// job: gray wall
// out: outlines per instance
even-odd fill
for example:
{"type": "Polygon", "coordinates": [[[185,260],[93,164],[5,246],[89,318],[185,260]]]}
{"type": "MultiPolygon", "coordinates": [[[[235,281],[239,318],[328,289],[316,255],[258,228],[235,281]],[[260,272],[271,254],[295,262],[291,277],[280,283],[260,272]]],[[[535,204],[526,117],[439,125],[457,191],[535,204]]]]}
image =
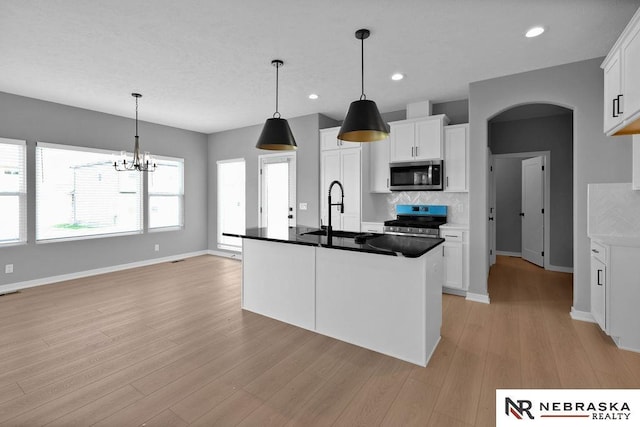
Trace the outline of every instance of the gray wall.
{"type": "MultiPolygon", "coordinates": [[[[0,272],[0,285],[37,279],[179,254],[207,250],[207,194],[205,185],[207,173],[207,137],[203,134],[144,122],[140,123],[139,135],[143,150],[159,155],[185,158],[185,228],[180,231],[146,233],[141,235],[124,236],[41,244],[35,244],[35,142],[39,141],[120,151],[133,149],[134,120],[0,92],[0,137],[27,140],[28,243],[24,245],[0,248],[0,265],[14,263],[14,274],[5,274],[3,267],[0,272]],[[160,252],[154,252],[154,244],[160,244],[160,252]]],[[[131,102],[129,98],[124,93],[123,102],[131,102]]],[[[142,104],[141,113],[145,110],[142,104]]]]}
{"type": "Polygon", "coordinates": [[[496,250],[499,251],[515,253],[521,253],[521,218],[519,214],[521,211],[521,196],[522,192],[521,183],[522,158],[496,158],[494,164],[494,171],[496,183],[496,250]]]}
{"type": "MultiPolygon", "coordinates": [[[[217,199],[216,195],[217,181],[217,161],[244,157],[246,170],[246,227],[254,227],[258,226],[258,197],[259,193],[258,164],[258,155],[271,153],[270,152],[256,149],[255,145],[263,126],[262,124],[211,134],[208,138],[209,147],[208,158],[209,173],[208,180],[209,201],[208,205],[209,221],[208,245],[211,250],[217,250],[217,199]]],[[[319,178],[319,160],[320,156],[319,137],[320,124],[333,126],[335,122],[330,119],[318,114],[287,119],[298,145],[297,154],[297,224],[319,227],[319,193],[320,189],[319,178]],[[300,203],[307,203],[308,209],[304,211],[298,209],[300,203]]]]}
{"type": "MultiPolygon", "coordinates": [[[[573,182],[573,119],[572,114],[559,115],[520,120],[501,122],[490,122],[489,135],[489,144],[493,154],[499,154],[544,151],[550,151],[550,212],[549,223],[550,239],[549,246],[550,256],[549,261],[552,266],[573,267],[573,202],[572,198],[573,182]]],[[[500,215],[498,221],[498,230],[504,217],[500,215]]]]}
{"type": "Polygon", "coordinates": [[[500,113],[515,106],[532,103],[551,103],[574,110],[574,162],[573,191],[574,231],[573,244],[574,248],[574,310],[590,312],[589,263],[589,240],[587,236],[587,184],[599,182],[631,182],[631,137],[606,137],[603,132],[603,74],[600,68],[601,58],[584,61],[471,83],[469,92],[470,136],[470,294],[487,295],[488,258],[487,234],[487,168],[488,120],[500,113]]]}

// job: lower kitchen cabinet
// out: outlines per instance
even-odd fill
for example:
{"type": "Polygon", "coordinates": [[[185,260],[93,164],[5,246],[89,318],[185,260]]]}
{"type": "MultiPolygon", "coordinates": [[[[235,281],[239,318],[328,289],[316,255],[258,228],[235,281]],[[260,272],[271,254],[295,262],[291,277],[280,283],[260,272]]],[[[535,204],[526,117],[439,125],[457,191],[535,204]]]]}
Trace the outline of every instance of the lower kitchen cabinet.
{"type": "Polygon", "coordinates": [[[632,158],[633,156],[632,165],[632,190],[640,190],[640,135],[633,135],[633,149],[632,158]]]}
{"type": "Polygon", "coordinates": [[[440,237],[446,239],[442,246],[442,252],[444,259],[444,291],[456,294],[464,294],[468,288],[468,230],[465,226],[445,225],[440,227],[440,237]]]}
{"type": "Polygon", "coordinates": [[[640,300],[640,286],[638,286],[638,277],[640,277],[640,245],[630,246],[626,244],[608,244],[602,241],[591,240],[591,311],[594,319],[606,334],[612,337],[617,346],[624,349],[640,352],[640,312],[637,305],[640,300]]]}
{"type": "Polygon", "coordinates": [[[378,222],[362,222],[361,225],[361,232],[376,233],[384,233],[384,223],[378,222]]]}
{"type": "Polygon", "coordinates": [[[607,312],[606,305],[607,300],[606,295],[607,284],[606,286],[607,262],[607,251],[605,246],[601,245],[596,242],[591,242],[591,275],[590,281],[591,297],[591,312],[594,319],[603,331],[607,331],[607,327],[606,314],[607,312]]]}

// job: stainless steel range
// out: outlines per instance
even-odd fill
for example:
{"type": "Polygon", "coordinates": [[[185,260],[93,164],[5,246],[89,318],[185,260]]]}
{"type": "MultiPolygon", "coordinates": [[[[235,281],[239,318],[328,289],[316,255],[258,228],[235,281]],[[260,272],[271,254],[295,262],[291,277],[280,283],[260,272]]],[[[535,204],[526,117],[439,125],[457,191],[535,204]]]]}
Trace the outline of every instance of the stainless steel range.
{"type": "Polygon", "coordinates": [[[397,218],[393,220],[384,221],[384,232],[388,234],[392,234],[435,238],[439,236],[439,227],[447,222],[447,206],[441,205],[396,205],[396,210],[397,218]]]}

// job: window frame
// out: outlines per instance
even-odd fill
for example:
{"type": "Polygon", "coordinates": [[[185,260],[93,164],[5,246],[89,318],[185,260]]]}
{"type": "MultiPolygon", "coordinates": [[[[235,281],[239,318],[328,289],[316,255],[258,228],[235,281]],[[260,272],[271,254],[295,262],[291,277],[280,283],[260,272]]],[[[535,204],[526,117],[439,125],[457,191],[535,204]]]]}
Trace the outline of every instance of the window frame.
{"type": "MultiPolygon", "coordinates": [[[[144,210],[145,206],[144,189],[144,179],[141,175],[137,193],[139,198],[139,211],[138,215],[139,221],[139,228],[135,230],[95,234],[49,238],[38,238],[38,212],[39,206],[38,200],[39,196],[38,183],[37,181],[35,187],[35,199],[36,203],[35,216],[35,229],[34,231],[36,244],[44,244],[95,239],[144,234],[144,210]]],[[[38,176],[39,167],[38,162],[38,148],[46,148],[79,152],[83,152],[103,154],[107,155],[114,159],[120,154],[112,150],[81,146],[76,146],[38,141],[36,144],[36,154],[35,158],[36,162],[36,182],[38,176]]],[[[118,172],[114,170],[115,173],[129,173],[127,172],[118,172]]]]}
{"type": "Polygon", "coordinates": [[[18,206],[18,218],[19,226],[18,239],[14,240],[0,241],[0,248],[13,246],[26,245],[28,242],[28,181],[27,158],[27,144],[26,140],[13,139],[0,137],[0,144],[15,145],[22,147],[22,163],[20,166],[22,170],[24,179],[21,184],[21,191],[15,192],[8,192],[0,191],[0,197],[5,196],[18,196],[19,203],[18,206]]]}
{"type": "Polygon", "coordinates": [[[151,233],[183,230],[185,227],[185,178],[185,159],[176,157],[154,155],[154,158],[157,162],[157,168],[161,168],[161,161],[163,160],[182,163],[181,172],[182,172],[180,193],[152,193],[150,184],[151,174],[156,173],[154,172],[146,173],[147,193],[147,231],[151,233]],[[180,204],[180,214],[179,212],[180,225],[176,225],[157,227],[151,227],[151,196],[160,196],[173,197],[177,196],[180,204]]]}

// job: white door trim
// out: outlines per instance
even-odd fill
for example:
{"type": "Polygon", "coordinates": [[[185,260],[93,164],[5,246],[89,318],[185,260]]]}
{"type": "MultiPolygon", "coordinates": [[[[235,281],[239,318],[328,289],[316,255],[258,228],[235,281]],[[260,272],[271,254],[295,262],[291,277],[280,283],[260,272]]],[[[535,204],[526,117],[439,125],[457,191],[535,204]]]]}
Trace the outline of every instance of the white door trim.
{"type": "MultiPolygon", "coordinates": [[[[544,259],[544,268],[549,271],[551,266],[550,259],[551,259],[550,238],[550,217],[552,208],[550,201],[550,191],[551,151],[536,151],[534,152],[521,152],[515,153],[493,154],[493,158],[518,158],[523,159],[540,156],[544,158],[545,171],[544,176],[544,207],[545,211],[544,218],[544,250],[545,254],[544,259]]],[[[495,179],[492,185],[495,193],[495,179]]],[[[495,233],[495,229],[498,227],[494,227],[494,235],[495,233]]]]}
{"type": "Polygon", "coordinates": [[[286,159],[290,165],[290,175],[289,179],[290,185],[289,193],[290,205],[293,209],[292,213],[293,217],[289,222],[289,226],[295,226],[297,222],[297,160],[296,151],[288,151],[290,152],[267,154],[262,154],[258,156],[258,186],[258,226],[261,227],[266,226],[263,223],[263,216],[261,211],[264,185],[261,171],[265,163],[272,163],[276,162],[280,159],[286,159]]]}

